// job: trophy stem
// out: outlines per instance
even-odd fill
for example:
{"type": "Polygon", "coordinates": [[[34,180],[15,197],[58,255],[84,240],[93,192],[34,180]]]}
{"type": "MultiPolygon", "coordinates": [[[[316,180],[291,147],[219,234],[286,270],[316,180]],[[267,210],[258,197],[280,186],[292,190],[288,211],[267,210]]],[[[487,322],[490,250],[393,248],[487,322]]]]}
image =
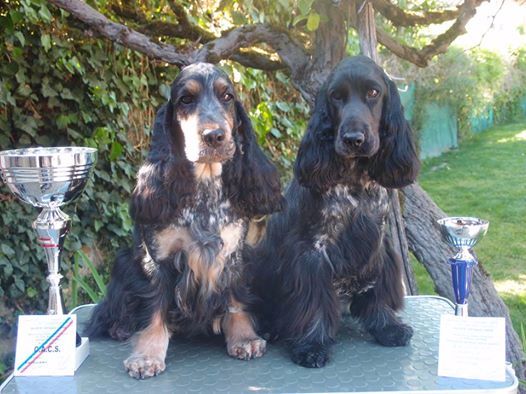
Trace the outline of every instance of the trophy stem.
{"type": "Polygon", "coordinates": [[[475,258],[468,251],[464,250],[453,258],[447,259],[451,267],[453,288],[456,304],[455,311],[455,315],[460,316],[468,316],[468,300],[472,279],[473,271],[473,267],[478,264],[475,258]]]}
{"type": "Polygon", "coordinates": [[[47,314],[54,315],[59,315],[63,314],[62,302],[60,292],[60,281],[62,277],[60,273],[60,254],[62,250],[65,236],[68,233],[70,225],[70,218],[56,206],[52,208],[43,208],[37,219],[33,223],[33,227],[37,234],[37,242],[44,250],[46,257],[48,268],[48,273],[47,280],[49,284],[49,297],[47,314]]]}

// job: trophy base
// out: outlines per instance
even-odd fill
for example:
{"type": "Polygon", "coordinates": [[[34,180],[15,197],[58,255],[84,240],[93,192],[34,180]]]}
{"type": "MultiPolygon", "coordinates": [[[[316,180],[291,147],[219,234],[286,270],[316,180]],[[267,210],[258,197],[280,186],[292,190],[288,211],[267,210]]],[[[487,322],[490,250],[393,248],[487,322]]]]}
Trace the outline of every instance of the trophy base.
{"type": "Polygon", "coordinates": [[[89,338],[87,337],[81,337],[81,341],[80,345],[76,347],[75,364],[75,371],[79,370],[78,369],[86,359],[88,357],[89,353],[89,338]]]}
{"type": "Polygon", "coordinates": [[[464,304],[455,304],[455,315],[458,316],[467,317],[468,315],[468,304],[466,303],[464,304]]]}

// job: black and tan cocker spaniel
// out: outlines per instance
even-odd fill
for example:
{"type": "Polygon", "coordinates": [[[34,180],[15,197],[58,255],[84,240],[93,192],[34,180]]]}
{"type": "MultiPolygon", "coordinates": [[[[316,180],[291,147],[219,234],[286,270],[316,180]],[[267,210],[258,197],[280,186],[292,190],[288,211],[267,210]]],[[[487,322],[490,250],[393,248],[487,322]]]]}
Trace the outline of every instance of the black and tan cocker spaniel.
{"type": "Polygon", "coordinates": [[[369,333],[381,344],[387,346],[407,345],[412,335],[412,329],[401,321],[395,312],[403,305],[403,289],[401,279],[401,260],[384,234],[389,206],[386,188],[400,188],[415,181],[419,167],[411,130],[405,118],[396,86],[376,64],[365,56],[344,59],[331,74],[317,96],[314,112],[300,146],[294,169],[294,178],[286,193],[287,209],[271,216],[265,237],[255,250],[252,269],[254,292],[264,300],[261,306],[265,320],[271,322],[271,332],[288,342],[294,362],[307,367],[323,367],[328,360],[330,345],[334,342],[343,309],[360,319],[369,333]]]}
{"type": "Polygon", "coordinates": [[[114,265],[106,298],[96,307],[87,330],[89,336],[108,335],[121,341],[135,335],[133,352],[124,362],[126,370],[133,377],[142,379],[157,375],[165,369],[165,358],[171,333],[193,334],[198,333],[224,333],[228,354],[241,360],[263,356],[267,343],[257,336],[250,310],[252,298],[248,288],[242,256],[249,218],[280,210],[284,201],[281,193],[278,173],[257,145],[249,118],[237,98],[232,83],[224,72],[211,64],[199,63],[184,68],[173,83],[169,102],[160,108],[156,116],[149,156],[139,171],[137,183],[131,198],[130,211],[135,224],[133,246],[119,255],[114,265]]]}

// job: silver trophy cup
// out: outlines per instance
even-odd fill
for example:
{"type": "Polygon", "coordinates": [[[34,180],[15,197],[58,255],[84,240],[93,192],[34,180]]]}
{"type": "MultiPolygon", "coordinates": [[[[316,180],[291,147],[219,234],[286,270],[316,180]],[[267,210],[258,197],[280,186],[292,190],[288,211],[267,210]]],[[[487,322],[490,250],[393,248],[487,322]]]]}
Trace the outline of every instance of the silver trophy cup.
{"type": "Polygon", "coordinates": [[[37,241],[45,252],[48,268],[49,297],[47,314],[63,314],[62,302],[60,292],[60,256],[65,236],[68,232],[70,225],[70,218],[59,207],[74,200],[82,193],[97,157],[97,149],[82,147],[57,147],[53,148],[32,148],[0,151],[0,173],[4,182],[17,197],[24,202],[43,209],[32,225],[37,234],[37,241]]]}
{"type": "Polygon", "coordinates": [[[455,315],[464,316],[468,316],[468,300],[472,278],[473,267],[478,264],[476,256],[470,251],[486,233],[489,225],[488,221],[472,217],[448,217],[438,220],[442,237],[449,246],[461,249],[454,257],[448,259],[452,272],[452,281],[456,304],[455,315]]]}

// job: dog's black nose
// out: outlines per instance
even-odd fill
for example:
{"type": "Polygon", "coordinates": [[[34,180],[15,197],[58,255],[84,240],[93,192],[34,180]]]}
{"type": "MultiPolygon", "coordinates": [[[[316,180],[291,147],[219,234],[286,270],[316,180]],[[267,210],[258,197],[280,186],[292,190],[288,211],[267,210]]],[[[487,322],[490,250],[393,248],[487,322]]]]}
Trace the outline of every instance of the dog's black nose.
{"type": "Polygon", "coordinates": [[[205,130],[204,134],[203,132],[203,137],[206,144],[212,147],[216,147],[220,145],[225,139],[225,131],[219,128],[217,129],[209,130],[205,130]]]}
{"type": "Polygon", "coordinates": [[[365,140],[365,136],[364,133],[360,132],[347,132],[349,133],[345,133],[342,137],[343,142],[347,145],[355,147],[359,147],[363,144],[365,140]]]}

